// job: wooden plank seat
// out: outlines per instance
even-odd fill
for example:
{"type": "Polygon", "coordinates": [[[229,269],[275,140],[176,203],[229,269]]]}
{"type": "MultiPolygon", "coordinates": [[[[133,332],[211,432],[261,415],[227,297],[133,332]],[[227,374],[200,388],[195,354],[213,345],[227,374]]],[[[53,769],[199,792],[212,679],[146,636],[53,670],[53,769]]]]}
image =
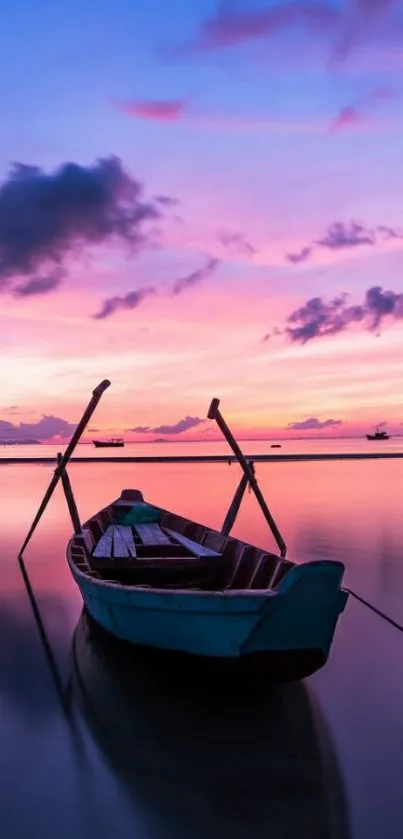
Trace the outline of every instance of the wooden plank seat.
{"type": "Polygon", "coordinates": [[[169,534],[173,539],[187,549],[197,557],[219,558],[223,555],[205,545],[195,541],[184,535],[168,528],[164,528],[165,532],[169,534]]]}
{"type": "Polygon", "coordinates": [[[140,538],[143,545],[158,545],[162,546],[171,545],[171,540],[163,531],[158,523],[146,523],[142,524],[138,524],[134,525],[134,529],[140,538]]]}

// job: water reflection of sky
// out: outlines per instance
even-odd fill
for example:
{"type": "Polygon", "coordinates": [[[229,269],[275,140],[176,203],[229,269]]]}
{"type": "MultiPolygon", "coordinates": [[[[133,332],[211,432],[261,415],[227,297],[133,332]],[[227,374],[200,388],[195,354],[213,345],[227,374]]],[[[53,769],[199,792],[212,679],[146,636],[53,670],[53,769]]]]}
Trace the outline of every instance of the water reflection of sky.
{"type": "MultiPolygon", "coordinates": [[[[160,823],[140,783],[126,751],[125,778],[88,723],[81,723],[87,756],[84,763],[60,711],[15,558],[52,473],[49,467],[13,466],[1,468],[3,524],[1,541],[0,680],[0,775],[5,779],[0,796],[0,820],[7,838],[24,839],[36,834],[47,837],[114,836],[118,839],[137,833],[155,839],[169,835],[169,819],[179,802],[173,795],[160,823]]],[[[403,636],[351,600],[339,624],[329,664],[309,681],[309,696],[316,705],[329,742],[333,743],[345,785],[353,839],[398,839],[403,815],[400,786],[403,763],[403,730],[400,722],[403,703],[402,655],[403,636]]],[[[381,461],[357,463],[259,465],[257,475],[289,548],[289,555],[303,561],[319,557],[343,559],[347,565],[346,582],[396,618],[402,620],[403,567],[401,560],[403,529],[399,498],[403,463],[381,461]]],[[[207,465],[187,466],[108,465],[71,466],[71,476],[83,518],[117,495],[122,486],[140,486],[149,499],[216,527],[222,522],[240,474],[236,467],[207,465]]],[[[231,741],[245,745],[245,797],[241,796],[242,774],[233,776],[233,792],[223,792],[218,783],[194,792],[186,779],[190,801],[184,823],[191,823],[195,809],[205,806],[205,829],[220,836],[272,836],[275,820],[261,802],[260,819],[253,822],[250,806],[254,777],[257,794],[272,770],[263,755],[275,755],[273,728],[261,727],[261,734],[248,728],[253,712],[243,704],[232,719],[233,728],[225,729],[229,745],[220,752],[225,777],[230,777],[231,741]],[[226,800],[224,808],[214,800],[214,790],[226,800]]],[[[58,491],[26,554],[26,564],[64,680],[69,680],[71,641],[82,605],[63,558],[70,527],[63,497],[58,491]]],[[[273,544],[252,496],[246,496],[235,534],[265,547],[273,544]]],[[[180,715],[161,706],[161,684],[153,691],[148,683],[141,700],[154,703],[159,721],[152,743],[157,747],[172,720],[180,731],[180,715]]],[[[98,672],[98,695],[108,686],[109,715],[116,720],[116,681],[105,665],[98,672]]],[[[155,781],[164,777],[159,751],[145,768],[155,781]]],[[[293,776],[303,813],[309,813],[307,786],[293,776]]],[[[208,726],[201,713],[193,721],[208,742],[208,726]]],[[[187,698],[183,711],[188,739],[192,708],[187,698]]],[[[182,780],[191,773],[192,751],[182,738],[188,764],[182,780]]],[[[83,647],[90,673],[95,646],[83,647]]],[[[280,818],[278,837],[292,835],[280,818]]],[[[291,736],[283,717],[279,729],[287,739],[291,736]]],[[[153,715],[148,714],[140,723],[155,726],[153,715]]],[[[133,750],[142,748],[141,739],[132,743],[133,750]]],[[[284,755],[279,732],[276,748],[284,755]]],[[[206,772],[212,755],[205,751],[206,772]]],[[[172,821],[173,834],[178,835],[178,823],[172,821]]],[[[268,709],[275,719],[271,696],[268,709]]],[[[157,793],[164,798],[163,782],[157,793]]]]}

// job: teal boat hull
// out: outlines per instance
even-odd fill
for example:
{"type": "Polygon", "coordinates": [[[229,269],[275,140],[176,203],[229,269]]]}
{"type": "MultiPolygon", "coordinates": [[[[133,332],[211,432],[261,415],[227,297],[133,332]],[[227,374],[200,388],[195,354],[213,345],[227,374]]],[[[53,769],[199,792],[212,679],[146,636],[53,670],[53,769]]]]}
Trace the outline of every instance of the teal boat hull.
{"type": "Polygon", "coordinates": [[[207,591],[155,589],[123,586],[116,583],[89,577],[70,562],[72,573],[79,588],[88,613],[103,629],[124,641],[138,646],[162,649],[176,653],[218,660],[222,662],[265,663],[272,668],[275,677],[297,679],[309,675],[321,667],[327,660],[339,615],[343,611],[348,594],[340,588],[344,567],[341,562],[319,561],[296,566],[289,571],[276,590],[207,591]]]}

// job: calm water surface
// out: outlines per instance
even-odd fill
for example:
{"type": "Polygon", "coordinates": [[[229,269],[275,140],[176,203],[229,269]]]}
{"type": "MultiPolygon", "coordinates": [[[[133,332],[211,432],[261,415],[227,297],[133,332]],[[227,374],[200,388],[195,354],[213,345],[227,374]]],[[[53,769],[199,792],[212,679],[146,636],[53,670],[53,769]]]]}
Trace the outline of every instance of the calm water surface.
{"type": "MultiPolygon", "coordinates": [[[[71,528],[62,494],[56,494],[26,554],[26,564],[70,702],[70,723],[62,714],[15,557],[53,472],[49,465],[0,466],[2,514],[1,557],[0,738],[0,823],[6,839],[106,837],[198,837],[350,837],[354,839],[401,838],[403,807],[401,780],[403,772],[403,635],[351,599],[338,627],[328,666],[305,683],[284,688],[240,682],[222,684],[210,676],[175,672],[164,659],[128,658],[126,652],[99,635],[81,614],[81,600],[65,565],[64,550],[71,528]]],[[[403,624],[403,572],[402,461],[264,464],[257,468],[258,479],[288,546],[290,559],[333,558],[346,562],[346,583],[403,624]]],[[[224,465],[172,465],[72,464],[70,472],[82,519],[119,494],[122,487],[140,487],[149,500],[219,528],[239,478],[238,468],[224,465]]],[[[265,548],[273,545],[253,497],[247,495],[234,534],[265,548]]]]}

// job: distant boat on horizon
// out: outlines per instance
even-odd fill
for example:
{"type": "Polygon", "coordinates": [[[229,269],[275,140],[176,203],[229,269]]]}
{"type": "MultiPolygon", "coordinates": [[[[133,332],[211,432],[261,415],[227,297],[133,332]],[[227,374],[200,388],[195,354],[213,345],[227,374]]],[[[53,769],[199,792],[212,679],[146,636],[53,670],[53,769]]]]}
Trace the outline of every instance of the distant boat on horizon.
{"type": "Polygon", "coordinates": [[[373,434],[366,434],[367,440],[388,440],[389,436],[386,431],[380,430],[377,426],[375,433],[373,434]]]}
{"type": "Polygon", "coordinates": [[[124,447],[124,440],[121,438],[112,438],[106,441],[97,440],[93,440],[93,443],[96,448],[115,447],[124,447]]]}

